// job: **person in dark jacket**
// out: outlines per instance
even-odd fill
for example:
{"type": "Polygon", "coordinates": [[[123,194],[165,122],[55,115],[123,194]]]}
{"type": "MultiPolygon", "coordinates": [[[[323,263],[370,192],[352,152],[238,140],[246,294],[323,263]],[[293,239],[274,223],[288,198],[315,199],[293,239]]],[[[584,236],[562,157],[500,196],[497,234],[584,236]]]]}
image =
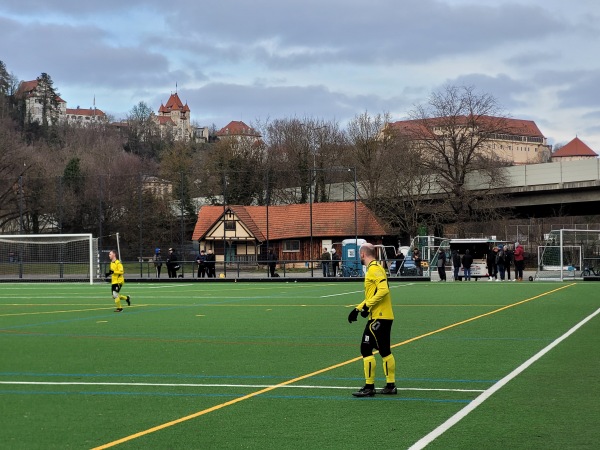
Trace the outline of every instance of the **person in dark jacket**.
{"type": "Polygon", "coordinates": [[[496,279],[497,273],[496,258],[497,248],[490,246],[487,253],[486,258],[486,262],[489,280],[490,281],[496,279]]]}
{"type": "Polygon", "coordinates": [[[459,273],[461,266],[461,259],[460,255],[457,250],[453,250],[452,253],[452,261],[453,267],[454,281],[459,281],[459,273]]]}
{"type": "Polygon", "coordinates": [[[445,251],[441,248],[439,248],[437,264],[438,272],[440,279],[440,281],[446,281],[446,273],[445,269],[446,261],[446,256],[445,251]]]}
{"type": "Polygon", "coordinates": [[[464,254],[462,258],[462,265],[464,269],[465,281],[470,281],[471,277],[471,268],[473,261],[473,257],[470,253],[469,249],[466,249],[464,254]]]}
{"type": "Polygon", "coordinates": [[[274,252],[273,248],[270,248],[267,257],[268,261],[269,271],[270,277],[275,277],[276,275],[275,273],[277,261],[277,257],[274,253],[274,252]]]}
{"type": "Polygon", "coordinates": [[[168,272],[168,277],[171,278],[177,278],[177,271],[179,270],[180,266],[178,261],[178,257],[173,248],[169,248],[169,254],[166,261],[166,264],[168,272]]]}
{"type": "Polygon", "coordinates": [[[197,277],[200,278],[204,278],[206,274],[206,257],[205,250],[201,250],[199,254],[197,255],[196,260],[197,265],[198,263],[197,277]]]}
{"type": "Polygon", "coordinates": [[[507,277],[507,278],[510,282],[511,279],[511,266],[513,265],[514,259],[514,253],[511,245],[510,244],[506,246],[505,251],[505,266],[507,277]]]}
{"type": "Polygon", "coordinates": [[[207,277],[210,278],[216,278],[216,272],[215,268],[216,264],[216,258],[212,250],[208,250],[208,252],[206,256],[206,262],[205,260],[206,265],[207,277]]]}

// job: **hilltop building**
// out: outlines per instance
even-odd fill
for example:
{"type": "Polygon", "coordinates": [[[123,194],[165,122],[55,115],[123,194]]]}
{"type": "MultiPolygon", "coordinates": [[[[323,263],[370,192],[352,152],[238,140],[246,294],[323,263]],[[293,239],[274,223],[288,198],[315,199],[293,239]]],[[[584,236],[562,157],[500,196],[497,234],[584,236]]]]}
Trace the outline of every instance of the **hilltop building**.
{"type": "Polygon", "coordinates": [[[190,109],[187,104],[183,104],[176,92],[170,96],[166,104],[161,104],[156,119],[160,130],[161,136],[172,134],[174,140],[179,141],[179,140],[188,141],[194,136],[190,121],[190,109]]]}
{"type": "Polygon", "coordinates": [[[425,121],[419,120],[408,120],[389,123],[389,130],[403,135],[416,142],[430,136],[436,139],[448,132],[447,130],[452,127],[455,133],[457,128],[466,134],[488,133],[482,151],[489,152],[497,158],[515,164],[527,164],[547,162],[550,160],[551,152],[546,138],[533,121],[528,120],[504,118],[487,116],[479,117],[476,121],[478,129],[472,130],[472,123],[466,115],[450,119],[440,118],[432,118],[425,121]]]}

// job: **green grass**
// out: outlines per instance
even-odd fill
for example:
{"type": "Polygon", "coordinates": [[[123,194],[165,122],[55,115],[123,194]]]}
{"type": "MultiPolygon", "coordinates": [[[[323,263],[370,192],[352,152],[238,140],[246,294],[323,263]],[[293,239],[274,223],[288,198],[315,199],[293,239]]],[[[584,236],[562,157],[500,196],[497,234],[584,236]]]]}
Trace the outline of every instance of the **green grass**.
{"type": "MultiPolygon", "coordinates": [[[[133,306],[115,315],[109,284],[3,284],[0,299],[0,448],[31,449],[96,448],[126,438],[115,449],[330,449],[407,448],[451,417],[484,391],[547,346],[600,307],[596,283],[392,283],[395,319],[392,339],[397,366],[398,396],[355,399],[350,393],[364,384],[359,348],[364,321],[350,325],[346,319],[350,306],[362,301],[361,283],[217,283],[126,284],[122,292],[133,296],[133,306]]],[[[600,316],[596,316],[434,441],[428,448],[451,449],[543,449],[596,448],[600,438],[600,402],[596,401],[600,387],[600,316]]],[[[381,361],[377,355],[378,386],[384,385],[381,361]]]]}

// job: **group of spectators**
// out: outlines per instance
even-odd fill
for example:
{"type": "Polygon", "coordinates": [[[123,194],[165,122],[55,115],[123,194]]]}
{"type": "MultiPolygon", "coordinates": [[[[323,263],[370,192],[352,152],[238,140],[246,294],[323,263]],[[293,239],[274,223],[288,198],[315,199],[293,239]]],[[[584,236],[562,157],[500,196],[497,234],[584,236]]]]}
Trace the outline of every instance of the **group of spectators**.
{"type": "MultiPolygon", "coordinates": [[[[511,268],[514,264],[514,277],[512,281],[523,281],[524,259],[524,247],[517,241],[514,247],[510,244],[504,245],[490,246],[486,256],[487,276],[490,281],[498,281],[511,280],[511,268]]],[[[470,281],[471,277],[471,267],[473,263],[473,257],[467,249],[462,257],[457,250],[452,251],[452,260],[454,280],[460,280],[459,274],[461,267],[464,271],[464,277],[466,281],[470,281]]],[[[446,260],[445,252],[440,248],[440,255],[438,258],[438,272],[442,281],[446,280],[445,270],[444,267],[446,260]]]]}
{"type": "Polygon", "coordinates": [[[512,281],[523,281],[524,259],[524,248],[519,242],[515,242],[514,248],[511,244],[505,246],[501,244],[497,246],[490,247],[486,256],[486,261],[489,280],[502,281],[506,279],[511,280],[511,266],[514,265],[514,277],[512,281]]]}
{"type": "Polygon", "coordinates": [[[323,252],[321,256],[321,261],[323,277],[336,277],[338,274],[341,259],[339,255],[333,247],[330,252],[325,246],[323,252]]]}
{"type": "MultiPolygon", "coordinates": [[[[202,278],[206,277],[211,278],[216,278],[216,268],[215,270],[216,261],[215,256],[212,250],[209,250],[207,254],[205,250],[201,250],[197,256],[195,261],[198,266],[198,278],[202,278]]],[[[165,261],[169,278],[177,278],[181,267],[179,258],[173,248],[169,248],[168,255],[165,261]]],[[[156,248],[153,260],[156,272],[156,277],[160,278],[163,261],[160,248],[156,248]]]]}

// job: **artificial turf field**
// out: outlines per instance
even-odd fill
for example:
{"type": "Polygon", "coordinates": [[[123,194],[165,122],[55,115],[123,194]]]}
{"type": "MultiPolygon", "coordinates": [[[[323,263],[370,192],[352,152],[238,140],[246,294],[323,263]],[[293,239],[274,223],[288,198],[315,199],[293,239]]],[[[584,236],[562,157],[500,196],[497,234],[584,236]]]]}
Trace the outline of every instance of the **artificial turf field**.
{"type": "MultiPolygon", "coordinates": [[[[349,325],[346,318],[350,307],[362,301],[362,283],[228,283],[126,284],[122,293],[132,295],[133,305],[115,314],[109,284],[0,284],[0,449],[364,449],[368,448],[495,449],[597,449],[600,444],[600,313],[599,285],[591,282],[563,283],[491,283],[482,281],[467,283],[391,283],[396,318],[392,333],[399,395],[359,399],[350,395],[364,384],[359,345],[365,319],[349,325]]],[[[377,356],[377,387],[385,385],[381,359],[377,356]]]]}

